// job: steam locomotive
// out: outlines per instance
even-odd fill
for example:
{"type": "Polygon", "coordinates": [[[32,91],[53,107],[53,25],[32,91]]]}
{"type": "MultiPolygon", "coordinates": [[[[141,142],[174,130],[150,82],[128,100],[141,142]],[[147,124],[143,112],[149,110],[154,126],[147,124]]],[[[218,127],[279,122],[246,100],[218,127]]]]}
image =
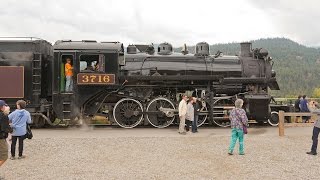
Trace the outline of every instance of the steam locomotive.
{"type": "Polygon", "coordinates": [[[240,43],[241,51],[239,56],[226,56],[221,52],[211,55],[209,49],[209,44],[205,42],[198,43],[195,47],[195,54],[190,54],[185,45],[180,53],[174,52],[171,43],[161,43],[156,47],[152,45],[129,45],[125,52],[122,42],[99,42],[88,40],[79,41],[63,40],[57,41],[53,46],[45,40],[35,38],[19,40],[0,40],[0,69],[1,81],[0,98],[6,100],[9,104],[14,105],[16,100],[23,98],[28,102],[28,109],[33,117],[33,123],[40,127],[46,124],[53,125],[57,123],[76,124],[83,121],[90,123],[97,117],[104,117],[107,124],[116,124],[124,128],[131,128],[141,125],[151,125],[158,128],[164,128],[176,122],[178,113],[177,106],[183,94],[196,97],[201,106],[198,126],[205,124],[214,124],[224,127],[229,127],[228,113],[234,106],[234,102],[238,97],[244,100],[244,107],[249,118],[261,123],[268,121],[273,125],[278,122],[270,122],[271,113],[269,89],[279,90],[275,72],[272,69],[273,63],[272,58],[268,56],[268,51],[262,48],[252,49],[252,44],[248,42],[240,43]],[[71,59],[73,68],[73,92],[65,92],[65,64],[67,59],[71,59]]]}

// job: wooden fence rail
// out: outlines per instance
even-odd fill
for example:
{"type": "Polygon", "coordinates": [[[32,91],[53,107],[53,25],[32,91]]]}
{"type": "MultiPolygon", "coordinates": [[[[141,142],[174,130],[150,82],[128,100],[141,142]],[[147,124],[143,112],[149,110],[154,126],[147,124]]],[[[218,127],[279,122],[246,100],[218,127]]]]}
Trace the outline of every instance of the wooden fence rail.
{"type": "Polygon", "coordinates": [[[311,116],[314,114],[307,112],[289,112],[279,111],[279,126],[278,124],[279,132],[279,136],[284,136],[284,127],[285,123],[284,123],[285,121],[284,120],[286,116],[294,117],[307,116],[311,116]]]}

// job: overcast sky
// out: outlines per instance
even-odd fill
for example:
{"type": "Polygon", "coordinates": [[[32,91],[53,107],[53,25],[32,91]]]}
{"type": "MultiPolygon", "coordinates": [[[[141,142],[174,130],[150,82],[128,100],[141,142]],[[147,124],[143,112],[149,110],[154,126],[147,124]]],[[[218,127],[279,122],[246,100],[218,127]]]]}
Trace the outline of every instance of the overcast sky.
{"type": "Polygon", "coordinates": [[[245,41],[270,37],[286,37],[309,46],[320,46],[320,0],[314,0],[222,0],[107,0],[22,0],[0,0],[0,36],[33,36],[42,38],[52,42],[61,39],[70,39],[74,40],[93,39],[100,41],[118,41],[127,43],[150,43],[169,42],[176,46],[180,46],[184,43],[193,44],[206,40],[209,44],[239,41],[245,41]]]}

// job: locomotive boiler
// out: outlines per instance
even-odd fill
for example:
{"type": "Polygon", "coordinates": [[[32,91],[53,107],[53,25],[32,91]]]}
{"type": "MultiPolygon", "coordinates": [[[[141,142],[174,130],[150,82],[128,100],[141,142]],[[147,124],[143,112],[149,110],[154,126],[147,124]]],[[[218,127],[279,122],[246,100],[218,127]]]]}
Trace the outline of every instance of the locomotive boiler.
{"type": "Polygon", "coordinates": [[[165,127],[174,122],[177,114],[177,106],[181,94],[186,94],[197,97],[202,106],[198,124],[199,126],[206,122],[224,127],[229,126],[228,112],[234,107],[234,100],[241,97],[245,102],[244,106],[246,110],[248,117],[261,123],[267,121],[270,116],[270,96],[267,89],[279,89],[272,66],[272,59],[268,55],[268,51],[261,48],[252,50],[251,43],[240,43],[241,51],[239,56],[226,56],[219,52],[214,55],[210,55],[209,46],[206,42],[201,42],[196,45],[195,50],[195,54],[188,54],[187,47],[184,47],[181,53],[174,53],[172,45],[168,43],[162,43],[156,48],[151,46],[135,45],[128,45],[125,57],[125,66],[122,66],[120,73],[120,79],[127,81],[125,88],[121,90],[128,96],[120,101],[115,105],[113,112],[114,120],[122,127],[128,126],[125,121],[131,119],[131,117],[139,117],[133,126],[140,124],[139,120],[143,117],[152,125],[156,127],[165,127]],[[126,107],[125,104],[135,104],[136,108],[130,113],[130,106],[126,107]],[[141,112],[141,116],[135,116],[141,112]]]}

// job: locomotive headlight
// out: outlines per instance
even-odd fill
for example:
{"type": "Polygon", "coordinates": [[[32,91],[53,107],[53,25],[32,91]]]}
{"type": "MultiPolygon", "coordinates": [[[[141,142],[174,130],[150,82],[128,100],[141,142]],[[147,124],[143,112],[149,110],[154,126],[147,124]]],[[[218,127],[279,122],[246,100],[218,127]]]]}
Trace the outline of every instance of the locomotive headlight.
{"type": "Polygon", "coordinates": [[[271,73],[271,77],[276,77],[276,73],[275,70],[272,70],[271,73]]]}

